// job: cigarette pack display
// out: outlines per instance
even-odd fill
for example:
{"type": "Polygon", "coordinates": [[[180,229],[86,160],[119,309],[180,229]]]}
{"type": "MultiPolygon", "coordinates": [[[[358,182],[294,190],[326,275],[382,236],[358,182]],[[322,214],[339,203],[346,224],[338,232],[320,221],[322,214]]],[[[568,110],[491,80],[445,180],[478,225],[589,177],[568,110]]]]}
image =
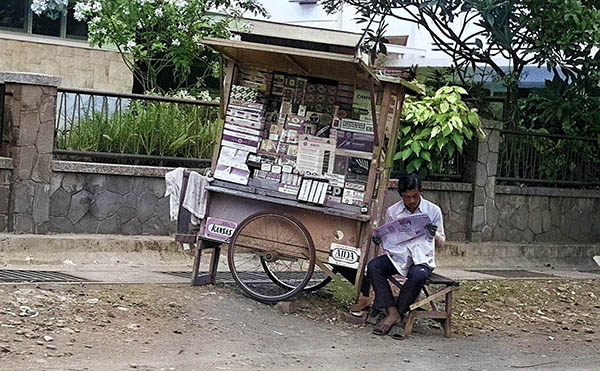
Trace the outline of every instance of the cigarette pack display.
{"type": "Polygon", "coordinates": [[[230,105],[226,113],[228,117],[229,116],[234,117],[251,120],[258,121],[260,121],[263,115],[263,112],[250,109],[239,108],[234,108],[230,105]]]}
{"type": "Polygon", "coordinates": [[[361,121],[349,119],[342,119],[340,123],[340,129],[347,131],[359,132],[360,133],[374,133],[373,124],[369,121],[361,121]]]}
{"type": "Polygon", "coordinates": [[[287,143],[283,142],[279,142],[278,145],[277,153],[283,155],[288,153],[289,147],[290,145],[287,143]]]}
{"type": "Polygon", "coordinates": [[[345,176],[343,173],[342,175],[333,173],[328,173],[330,174],[324,174],[323,177],[329,181],[330,186],[342,188],[344,187],[345,180],[345,176]]]}
{"type": "Polygon", "coordinates": [[[289,87],[295,87],[296,85],[296,78],[291,76],[285,76],[285,85],[289,87]]]}
{"type": "Polygon", "coordinates": [[[272,165],[273,164],[267,163],[262,163],[261,166],[261,170],[263,171],[267,171],[265,172],[271,171],[272,165]]]}
{"type": "Polygon", "coordinates": [[[340,196],[326,195],[325,202],[325,206],[334,206],[342,203],[342,197],[340,196]]]}
{"type": "Polygon", "coordinates": [[[255,170],[254,173],[254,177],[257,178],[266,178],[267,171],[261,170],[255,170]]]}
{"type": "Polygon", "coordinates": [[[372,153],[373,149],[374,141],[374,136],[370,134],[361,133],[348,131],[342,131],[338,133],[336,144],[336,147],[340,149],[354,151],[372,153]]]}
{"type": "Polygon", "coordinates": [[[269,153],[273,153],[271,154],[277,153],[277,149],[278,143],[277,141],[267,140],[262,140],[260,146],[260,150],[269,153]]]}
{"type": "Polygon", "coordinates": [[[225,130],[237,132],[246,134],[251,135],[258,138],[261,134],[261,131],[259,130],[241,126],[234,125],[226,123],[224,126],[225,130]]]}
{"type": "Polygon", "coordinates": [[[307,109],[306,105],[300,104],[298,110],[298,116],[304,117],[306,114],[307,109]]]}
{"type": "Polygon", "coordinates": [[[282,170],[282,167],[279,165],[273,165],[271,168],[271,172],[275,173],[276,174],[281,174],[282,170]]]}
{"type": "MultiPolygon", "coordinates": [[[[338,155],[348,157],[352,157],[364,159],[368,160],[372,160],[373,154],[369,152],[365,152],[349,150],[338,148],[336,150],[336,156],[338,155]]],[[[338,135],[338,141],[339,139],[339,135],[338,135]]]]}
{"type": "Polygon", "coordinates": [[[229,103],[229,107],[233,107],[235,109],[252,109],[257,111],[261,111],[261,112],[265,110],[265,106],[263,103],[257,102],[252,102],[240,100],[234,101],[230,100],[229,103]]]}
{"type": "Polygon", "coordinates": [[[314,192],[312,188],[311,189],[312,193],[312,197],[310,200],[311,203],[316,203],[316,204],[320,203],[321,195],[323,195],[323,199],[326,192],[326,188],[327,184],[323,182],[316,182],[316,186],[314,186],[314,192]]]}
{"type": "Polygon", "coordinates": [[[248,120],[244,119],[227,116],[224,122],[234,125],[247,127],[255,129],[261,129],[262,125],[263,124],[259,121],[248,120]]]}
{"type": "Polygon", "coordinates": [[[259,141],[260,140],[258,135],[253,135],[234,131],[226,129],[223,130],[223,135],[246,140],[252,142],[256,142],[257,146],[259,141]]]}
{"type": "Polygon", "coordinates": [[[231,166],[217,164],[214,174],[214,178],[217,179],[232,182],[238,184],[247,185],[250,173],[249,170],[231,166]]]}
{"type": "Polygon", "coordinates": [[[252,153],[256,153],[258,149],[259,148],[250,145],[242,144],[241,144],[236,141],[229,141],[228,139],[224,138],[223,139],[221,143],[222,147],[227,147],[235,149],[243,150],[252,153]]]}
{"type": "Polygon", "coordinates": [[[279,182],[281,178],[281,174],[280,173],[268,172],[266,174],[266,179],[269,180],[279,182]]]}
{"type": "Polygon", "coordinates": [[[342,197],[342,203],[345,204],[356,206],[360,206],[363,202],[364,198],[364,192],[357,191],[348,189],[344,189],[344,191],[342,197]]]}
{"type": "Polygon", "coordinates": [[[291,101],[287,102],[288,101],[284,101],[281,105],[280,112],[281,114],[285,114],[288,115],[292,114],[292,105],[291,101]]]}
{"type": "Polygon", "coordinates": [[[307,203],[310,192],[310,191],[313,181],[314,180],[308,179],[303,179],[301,183],[300,189],[297,197],[299,201],[303,201],[307,203]]]}
{"type": "Polygon", "coordinates": [[[298,115],[290,114],[286,122],[286,128],[300,129],[302,125],[306,120],[306,118],[298,115]]]}
{"type": "Polygon", "coordinates": [[[288,174],[292,172],[293,171],[293,167],[289,165],[286,165],[282,166],[282,172],[284,173],[288,173],[288,174]]]}
{"type": "Polygon", "coordinates": [[[298,145],[292,144],[291,143],[288,147],[287,154],[288,156],[297,157],[298,153],[298,145]]]}
{"type": "Polygon", "coordinates": [[[344,188],[359,191],[364,192],[366,189],[366,183],[365,183],[346,182],[345,181],[344,188]]]}
{"type": "Polygon", "coordinates": [[[296,196],[298,194],[299,190],[299,186],[296,186],[288,184],[282,184],[280,183],[278,187],[278,191],[283,193],[292,195],[296,196]]]}

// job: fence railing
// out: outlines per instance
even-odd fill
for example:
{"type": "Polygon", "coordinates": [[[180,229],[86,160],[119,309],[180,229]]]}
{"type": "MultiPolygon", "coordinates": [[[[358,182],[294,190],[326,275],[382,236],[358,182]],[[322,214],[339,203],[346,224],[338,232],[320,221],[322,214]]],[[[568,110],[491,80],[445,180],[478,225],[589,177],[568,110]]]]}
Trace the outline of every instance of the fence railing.
{"type": "Polygon", "coordinates": [[[498,161],[498,175],[497,180],[504,183],[524,183],[557,186],[600,186],[600,146],[597,139],[514,131],[504,129],[501,133],[500,152],[498,161]]]}
{"type": "Polygon", "coordinates": [[[106,159],[114,163],[143,164],[165,166],[205,166],[209,164],[218,129],[219,103],[148,95],[116,93],[88,89],[58,88],[57,111],[55,126],[54,157],[96,161],[106,159]]]}

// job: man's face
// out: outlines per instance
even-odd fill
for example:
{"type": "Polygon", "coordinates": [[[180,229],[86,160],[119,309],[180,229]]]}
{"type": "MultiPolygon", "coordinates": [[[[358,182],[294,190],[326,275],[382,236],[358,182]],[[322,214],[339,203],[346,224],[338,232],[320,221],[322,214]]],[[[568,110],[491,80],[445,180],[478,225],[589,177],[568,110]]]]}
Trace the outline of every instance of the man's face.
{"type": "Polygon", "coordinates": [[[421,199],[421,195],[419,189],[412,189],[401,193],[401,197],[403,201],[405,206],[409,211],[409,212],[414,213],[418,206],[421,199]]]}

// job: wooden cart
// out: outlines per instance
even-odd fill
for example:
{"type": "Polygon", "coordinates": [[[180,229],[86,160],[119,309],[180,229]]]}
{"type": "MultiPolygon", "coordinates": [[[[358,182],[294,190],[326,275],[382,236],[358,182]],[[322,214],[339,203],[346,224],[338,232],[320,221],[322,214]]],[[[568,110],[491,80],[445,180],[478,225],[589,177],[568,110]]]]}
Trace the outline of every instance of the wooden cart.
{"type": "Polygon", "coordinates": [[[204,43],[222,54],[226,60],[221,104],[225,122],[215,147],[211,170],[214,179],[207,188],[209,194],[206,216],[198,228],[191,227],[189,214],[182,208],[178,224],[177,241],[197,244],[192,283],[199,284],[214,282],[221,248],[226,244],[229,270],[244,292],[261,302],[274,302],[291,298],[303,290],[315,290],[327,284],[338,267],[356,269],[355,286],[358,295],[366,263],[376,254],[370,242],[371,230],[379,223],[396,144],[398,117],[406,94],[415,88],[399,78],[378,77],[355,55],[336,53],[221,39],[205,39],[204,43]],[[209,273],[200,275],[198,271],[202,250],[214,248],[209,273]],[[317,189],[327,186],[325,197],[317,189]],[[255,90],[261,96],[248,98],[255,90]],[[315,191],[308,197],[312,182],[315,191]],[[314,167],[322,171],[309,171],[314,167]]]}

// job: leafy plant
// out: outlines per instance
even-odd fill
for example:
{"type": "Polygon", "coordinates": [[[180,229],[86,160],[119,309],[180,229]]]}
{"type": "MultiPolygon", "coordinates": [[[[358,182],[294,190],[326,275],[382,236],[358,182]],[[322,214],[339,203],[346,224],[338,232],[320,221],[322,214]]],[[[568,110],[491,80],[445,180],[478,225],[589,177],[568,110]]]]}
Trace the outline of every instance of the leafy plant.
{"type": "Polygon", "coordinates": [[[470,140],[474,137],[480,137],[484,136],[481,126],[481,121],[476,109],[469,108],[462,99],[461,95],[468,94],[464,88],[455,86],[444,86],[418,100],[414,98],[407,97],[403,110],[403,119],[399,127],[399,133],[398,152],[394,155],[394,160],[400,160],[405,165],[403,169],[407,172],[419,171],[423,168],[432,169],[433,158],[445,155],[452,157],[455,151],[462,152],[466,141],[470,140]]]}
{"type": "Polygon", "coordinates": [[[67,12],[67,8],[69,4],[69,0],[33,0],[31,4],[31,9],[34,14],[38,15],[45,15],[53,20],[57,19],[67,12]]]}
{"type": "Polygon", "coordinates": [[[104,112],[94,112],[87,117],[77,122],[70,122],[65,129],[57,131],[57,148],[85,151],[164,156],[190,158],[211,158],[219,127],[218,108],[212,107],[142,101],[132,101],[126,111],[119,111],[109,116],[104,112]]]}

